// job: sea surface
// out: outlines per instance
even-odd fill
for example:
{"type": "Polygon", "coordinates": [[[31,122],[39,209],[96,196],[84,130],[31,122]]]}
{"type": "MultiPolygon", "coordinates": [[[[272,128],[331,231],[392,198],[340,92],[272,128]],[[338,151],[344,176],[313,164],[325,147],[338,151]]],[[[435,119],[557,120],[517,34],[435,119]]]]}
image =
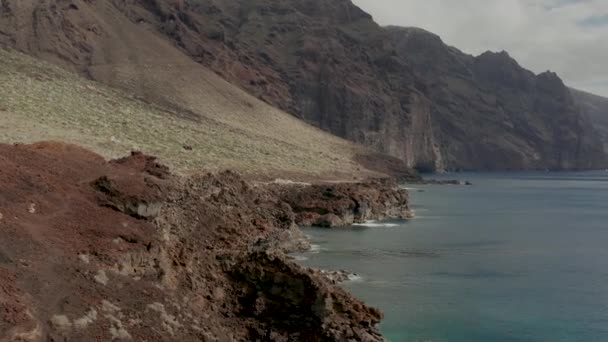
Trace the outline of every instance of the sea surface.
{"type": "Polygon", "coordinates": [[[411,341],[608,341],[608,172],[585,173],[467,174],[448,175],[444,177],[473,181],[474,186],[412,186],[411,197],[417,217],[409,222],[384,222],[333,230],[305,228],[316,247],[300,256],[304,265],[328,269],[343,269],[357,273],[361,278],[344,285],[348,290],[368,303],[381,309],[386,317],[380,328],[386,337],[392,342],[411,341]]]}

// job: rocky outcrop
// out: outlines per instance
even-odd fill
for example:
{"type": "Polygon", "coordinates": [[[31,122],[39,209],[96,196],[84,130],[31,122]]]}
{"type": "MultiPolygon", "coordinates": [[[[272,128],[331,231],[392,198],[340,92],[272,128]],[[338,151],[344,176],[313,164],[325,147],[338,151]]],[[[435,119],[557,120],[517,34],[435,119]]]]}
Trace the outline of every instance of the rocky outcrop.
{"type": "Polygon", "coordinates": [[[345,341],[383,341],[377,327],[382,315],[379,311],[368,307],[336,286],[318,271],[306,269],[288,260],[282,252],[305,249],[291,207],[264,186],[252,186],[235,173],[205,174],[184,178],[173,175],[152,158],[138,153],[120,160],[109,162],[95,154],[74,146],[55,143],[42,143],[33,145],[0,145],[0,306],[0,341],[92,340],[175,341],[345,341]],[[158,210],[149,215],[152,203],[158,210]]]}
{"type": "Polygon", "coordinates": [[[303,226],[342,227],[373,220],[400,219],[407,219],[414,216],[409,207],[408,194],[406,190],[398,188],[397,184],[390,181],[369,181],[371,182],[321,184],[306,186],[279,187],[278,196],[292,207],[295,213],[295,222],[303,226]]]}
{"type": "Polygon", "coordinates": [[[277,334],[272,332],[272,328],[286,331],[284,341],[340,341],[344,340],[373,341],[384,341],[380,335],[372,331],[383,316],[378,310],[366,307],[329,283],[320,271],[308,270],[303,271],[296,265],[285,261],[284,257],[266,253],[251,255],[235,264],[232,275],[241,285],[243,290],[238,296],[242,306],[241,314],[246,317],[252,317],[263,325],[252,328],[252,340],[279,340],[277,334]]]}
{"type": "Polygon", "coordinates": [[[320,270],[321,274],[331,282],[334,284],[338,284],[345,283],[351,281],[355,281],[361,279],[358,274],[349,272],[344,270],[332,271],[324,270],[320,270]]]}

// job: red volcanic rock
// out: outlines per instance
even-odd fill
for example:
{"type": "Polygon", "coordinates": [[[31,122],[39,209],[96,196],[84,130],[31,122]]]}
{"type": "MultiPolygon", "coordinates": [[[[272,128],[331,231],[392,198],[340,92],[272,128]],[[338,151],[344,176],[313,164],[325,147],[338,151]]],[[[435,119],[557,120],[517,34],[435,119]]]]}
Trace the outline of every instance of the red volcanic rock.
{"type": "Polygon", "coordinates": [[[53,143],[30,145],[0,145],[0,341],[99,341],[122,340],[146,341],[291,341],[309,337],[327,341],[383,341],[376,326],[382,315],[333,285],[320,272],[305,269],[286,259],[282,251],[306,248],[306,244],[295,224],[293,210],[270,190],[250,185],[235,173],[206,174],[183,178],[172,175],[151,157],[136,153],[124,159],[108,162],[99,156],[76,146],[53,143]]]}

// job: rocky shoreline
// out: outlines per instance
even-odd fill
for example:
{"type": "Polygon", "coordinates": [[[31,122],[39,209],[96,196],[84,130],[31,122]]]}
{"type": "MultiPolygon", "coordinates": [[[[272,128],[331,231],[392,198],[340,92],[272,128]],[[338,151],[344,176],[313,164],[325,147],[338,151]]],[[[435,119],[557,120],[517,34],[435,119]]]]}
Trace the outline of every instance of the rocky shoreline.
{"type": "Polygon", "coordinates": [[[402,219],[409,219],[414,216],[409,206],[409,196],[407,190],[401,189],[395,181],[388,180],[373,180],[356,183],[327,183],[323,184],[280,186],[274,185],[273,189],[279,198],[290,206],[295,214],[295,222],[300,226],[315,226],[332,228],[349,226],[358,223],[363,223],[373,220],[402,219]]]}
{"type": "Polygon", "coordinates": [[[383,316],[379,310],[367,306],[336,285],[352,276],[345,272],[327,272],[303,267],[288,258],[285,253],[306,250],[310,246],[297,225],[325,223],[329,228],[372,219],[411,217],[406,191],[397,188],[395,183],[374,181],[359,183],[313,184],[251,184],[232,172],[181,177],[174,175],[152,157],[137,153],[125,158],[108,162],[96,154],[75,146],[56,143],[40,143],[32,145],[0,145],[0,304],[4,309],[0,314],[0,340],[39,341],[56,340],[79,341],[89,340],[270,341],[384,341],[377,327],[383,316]]]}

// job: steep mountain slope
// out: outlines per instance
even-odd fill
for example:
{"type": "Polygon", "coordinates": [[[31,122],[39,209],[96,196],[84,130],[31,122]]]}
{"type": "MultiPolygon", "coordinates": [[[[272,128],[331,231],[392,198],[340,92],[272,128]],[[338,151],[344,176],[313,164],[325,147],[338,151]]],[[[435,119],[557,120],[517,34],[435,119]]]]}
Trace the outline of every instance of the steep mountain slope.
{"type": "Polygon", "coordinates": [[[532,75],[505,54],[488,53],[478,57],[467,56],[441,42],[437,37],[420,30],[385,28],[378,26],[369,15],[347,0],[188,0],[113,0],[109,1],[59,0],[31,1],[4,0],[0,20],[0,43],[74,69],[96,80],[134,92],[146,100],[171,108],[185,117],[205,116],[224,123],[239,123],[239,129],[282,139],[304,139],[292,130],[278,130],[266,115],[253,115],[247,105],[251,100],[239,101],[226,82],[197,64],[202,64],[261,99],[338,136],[367,145],[380,152],[387,153],[421,169],[573,169],[605,167],[606,159],[591,126],[577,108],[567,89],[555,74],[532,75]]]}
{"type": "Polygon", "coordinates": [[[44,63],[10,51],[0,51],[0,90],[0,136],[3,142],[25,142],[42,139],[60,139],[87,146],[107,157],[114,157],[135,148],[157,155],[164,161],[181,170],[233,168],[247,173],[274,175],[282,173],[317,175],[315,176],[371,174],[355,160],[383,161],[375,153],[328,134],[262,102],[198,64],[144,22],[130,20],[126,14],[145,9],[142,5],[121,1],[5,1],[0,5],[0,41],[2,45],[16,48],[36,57],[51,61],[113,87],[125,90],[120,92],[44,63]]]}
{"type": "Polygon", "coordinates": [[[227,79],[244,87],[268,102],[295,113],[329,131],[407,160],[410,165],[438,161],[430,125],[428,101],[415,90],[410,88],[412,79],[405,77],[395,77],[378,66],[384,64],[394,65],[393,71],[404,70],[374,34],[381,31],[368,15],[359,10],[351,10],[349,1],[327,2],[328,8],[318,8],[316,1],[293,2],[294,8],[288,3],[261,3],[245,1],[193,1],[185,2],[164,0],[150,1],[30,1],[4,0],[0,25],[0,42],[35,56],[60,63],[104,83],[133,91],[147,100],[188,112],[210,116],[219,121],[243,121],[242,127],[258,133],[301,139],[308,133],[289,130],[268,129],[272,120],[252,114],[246,103],[225,90],[226,82],[201,68],[190,58],[211,67],[227,79]],[[351,12],[334,21],[332,15],[345,9],[351,12]],[[222,112],[208,105],[220,101],[222,112]],[[174,44],[181,47],[189,56],[176,49],[174,44]],[[300,96],[292,96],[295,88],[300,96]],[[357,63],[351,63],[350,58],[356,58],[357,63]],[[226,106],[238,107],[224,110],[226,106]]]}
{"type": "Polygon", "coordinates": [[[573,98],[578,105],[583,109],[584,113],[588,116],[598,133],[599,133],[604,144],[604,149],[608,154],[608,98],[606,98],[578,90],[574,89],[570,89],[573,98]]]}
{"type": "Polygon", "coordinates": [[[416,78],[407,64],[397,58],[384,30],[375,23],[371,16],[352,4],[349,0],[327,1],[310,0],[296,1],[257,0],[253,1],[213,1],[195,0],[189,10],[189,22],[196,23],[191,30],[186,24],[174,30],[165,29],[168,35],[176,38],[176,42],[203,64],[208,65],[222,75],[265,100],[341,137],[368,145],[381,152],[390,154],[404,160],[411,166],[438,168],[444,167],[431,123],[430,103],[416,87],[416,78]]]}
{"type": "Polygon", "coordinates": [[[584,116],[560,78],[555,73],[547,72],[537,75],[523,68],[505,52],[495,53],[489,52],[473,57],[443,43],[438,36],[418,28],[389,27],[388,30],[399,54],[411,64],[427,84],[427,93],[433,103],[433,116],[444,140],[446,162],[452,167],[484,169],[536,169],[540,168],[561,169],[596,168],[605,165],[606,158],[590,123],[584,116]]]}
{"type": "MultiPolygon", "coordinates": [[[[85,80],[77,75],[17,53],[0,49],[0,142],[30,142],[42,140],[61,140],[88,147],[108,157],[118,157],[134,149],[156,154],[174,169],[184,172],[225,169],[233,169],[250,174],[275,176],[287,173],[296,176],[323,176],[357,174],[365,175],[366,171],[352,159],[358,155],[370,152],[303,123],[287,114],[275,110],[253,98],[249,99],[252,105],[246,108],[250,116],[270,120],[265,131],[243,127],[246,120],[217,120],[211,115],[191,119],[178,116],[180,112],[149,104],[96,82],[85,80]],[[294,133],[294,139],[273,135],[273,131],[294,133]]],[[[208,105],[217,105],[217,102],[209,101],[208,105]]]]}
{"type": "Polygon", "coordinates": [[[234,0],[220,2],[197,0],[177,12],[172,26],[157,21],[157,26],[197,60],[265,100],[287,110],[324,129],[346,138],[363,143],[406,160],[411,165],[426,169],[446,167],[453,169],[573,169],[602,167],[606,160],[589,125],[575,106],[565,86],[555,74],[545,73],[537,76],[522,68],[504,53],[471,57],[446,46],[436,37],[420,30],[381,28],[367,14],[347,0],[327,2],[318,0],[296,1],[261,0],[245,1],[234,0]]]}

